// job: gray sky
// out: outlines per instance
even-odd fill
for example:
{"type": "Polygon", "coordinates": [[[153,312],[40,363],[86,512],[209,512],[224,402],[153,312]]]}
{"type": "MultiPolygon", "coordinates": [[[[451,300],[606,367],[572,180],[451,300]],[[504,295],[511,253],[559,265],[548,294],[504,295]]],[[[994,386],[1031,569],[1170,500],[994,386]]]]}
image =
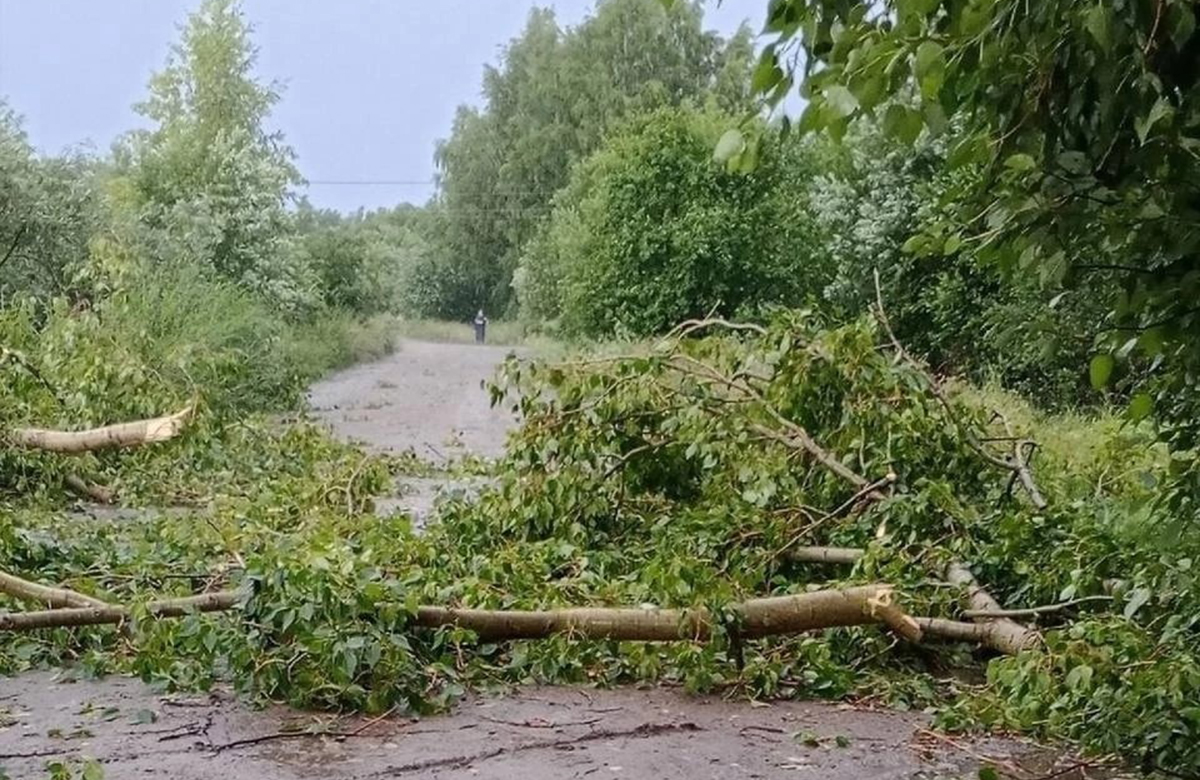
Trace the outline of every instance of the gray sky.
{"type": "MultiPolygon", "coordinates": [[[[531,6],[552,5],[563,24],[577,24],[593,6],[588,0],[243,0],[260,50],[259,75],[284,82],[286,92],[272,119],[298,153],[300,169],[311,182],[307,194],[316,205],[344,210],[389,206],[401,201],[422,202],[431,194],[434,142],[448,133],[456,105],[478,102],[483,64],[495,61],[502,46],[521,30],[531,6]],[[407,182],[390,184],[344,184],[365,181],[407,182]]],[[[23,118],[33,144],[49,153],[84,144],[105,152],[116,135],[140,124],[131,106],[144,97],[150,74],[163,65],[178,26],[199,0],[0,0],[0,93],[23,118]]],[[[746,18],[760,30],[767,0],[710,0],[705,26],[729,34],[746,18]]]]}

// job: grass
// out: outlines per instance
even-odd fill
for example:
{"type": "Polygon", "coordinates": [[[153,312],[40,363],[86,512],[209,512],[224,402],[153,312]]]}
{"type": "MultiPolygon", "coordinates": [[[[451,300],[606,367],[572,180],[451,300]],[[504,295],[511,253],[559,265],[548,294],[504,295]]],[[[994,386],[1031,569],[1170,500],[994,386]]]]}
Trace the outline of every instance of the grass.
{"type": "Polygon", "coordinates": [[[363,320],[348,313],[331,311],[324,314],[315,321],[294,327],[289,335],[288,344],[292,360],[300,375],[314,379],[326,373],[358,363],[378,360],[394,351],[397,341],[397,320],[389,315],[377,315],[363,320]]]}

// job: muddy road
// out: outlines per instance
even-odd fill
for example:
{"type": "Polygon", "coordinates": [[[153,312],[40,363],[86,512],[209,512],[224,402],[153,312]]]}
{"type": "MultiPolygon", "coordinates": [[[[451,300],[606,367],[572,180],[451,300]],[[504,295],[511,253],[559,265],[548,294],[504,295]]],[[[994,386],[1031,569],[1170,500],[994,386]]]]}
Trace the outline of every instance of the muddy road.
{"type": "MultiPolygon", "coordinates": [[[[670,689],[523,688],[501,697],[467,699],[447,715],[417,720],[397,714],[379,719],[300,712],[281,707],[255,710],[223,691],[197,696],[164,696],[127,677],[86,680],[69,672],[40,672],[0,681],[0,778],[45,778],[47,762],[98,759],[108,780],[160,777],[176,780],[221,780],[417,778],[512,778],[530,780],[629,778],[696,780],[732,778],[817,778],[826,779],[975,778],[983,762],[995,763],[1002,777],[1082,779],[1081,770],[1061,772],[1073,759],[1022,741],[941,736],[931,731],[928,716],[821,702],[758,703],[692,696],[670,689]]],[[[503,348],[405,342],[394,356],[332,376],[311,389],[315,413],[341,435],[378,450],[413,450],[432,461],[471,452],[487,456],[500,453],[510,418],[491,408],[480,384],[509,351],[503,348]]],[[[416,495],[411,491],[396,500],[397,508],[408,509],[416,495]]]]}
{"type": "Polygon", "coordinates": [[[440,464],[466,453],[494,457],[503,451],[506,431],[515,421],[502,410],[491,408],[487,394],[480,383],[492,378],[498,365],[515,349],[506,347],[434,343],[407,340],[400,343],[396,352],[377,362],[357,366],[335,374],[313,386],[308,396],[315,415],[341,435],[376,451],[399,452],[412,449],[421,458],[440,464]]]}

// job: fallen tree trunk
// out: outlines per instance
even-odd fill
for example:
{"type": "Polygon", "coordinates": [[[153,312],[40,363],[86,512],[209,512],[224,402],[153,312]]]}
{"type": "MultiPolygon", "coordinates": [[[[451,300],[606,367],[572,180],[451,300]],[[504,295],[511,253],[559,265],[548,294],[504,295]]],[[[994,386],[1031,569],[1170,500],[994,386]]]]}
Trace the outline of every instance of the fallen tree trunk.
{"type": "MultiPolygon", "coordinates": [[[[1036,645],[1037,633],[1016,624],[1024,633],[1016,638],[1002,620],[968,623],[945,619],[909,616],[894,603],[895,590],[889,585],[877,584],[747,600],[731,608],[739,616],[738,635],[748,638],[783,635],[821,629],[881,623],[908,641],[919,642],[927,635],[950,640],[974,642],[1010,655],[1036,645]]],[[[453,626],[473,631],[482,640],[540,639],[563,633],[585,638],[642,641],[708,640],[712,636],[713,620],[707,610],[649,609],[591,607],[530,611],[419,606],[412,624],[426,628],[453,626]]],[[[6,574],[1,582],[17,582],[18,592],[6,587],[4,591],[54,603],[68,603],[62,599],[89,599],[86,605],[44,611],[0,614],[0,631],[27,631],[36,629],[125,623],[134,614],[128,607],[109,605],[68,590],[40,586],[6,574]],[[59,594],[53,602],[43,597],[50,593],[59,594]]],[[[144,609],[155,618],[173,618],[196,612],[215,612],[236,609],[243,596],[230,590],[187,597],[149,602],[144,609]]]]}
{"type": "MultiPolygon", "coordinates": [[[[707,610],[604,608],[573,608],[539,611],[515,611],[420,607],[415,622],[422,627],[456,626],[472,630],[482,639],[522,639],[543,638],[559,633],[575,634],[581,637],[640,641],[704,640],[710,638],[713,621],[707,610]]],[[[737,629],[744,638],[795,633],[831,627],[861,625],[883,622],[903,635],[919,638],[918,624],[891,604],[892,587],[885,585],[870,585],[748,600],[732,607],[741,619],[737,629]]]]}
{"type": "Polygon", "coordinates": [[[174,414],[156,418],[113,425],[75,432],[32,428],[16,428],[9,431],[6,438],[18,447],[67,454],[76,454],[110,448],[123,448],[164,441],[175,437],[181,432],[192,414],[194,408],[190,405],[174,414]]]}
{"type": "MultiPolygon", "coordinates": [[[[570,608],[536,611],[468,609],[421,606],[413,621],[416,626],[431,628],[455,626],[471,630],[484,640],[545,638],[561,632],[587,638],[644,641],[706,640],[712,636],[713,617],[705,610],[605,608],[570,608]]],[[[736,630],[744,637],[779,635],[826,628],[883,623],[911,641],[921,640],[920,624],[893,604],[894,590],[888,585],[870,585],[748,600],[733,607],[740,620],[736,630]]],[[[106,605],[23,613],[0,614],[0,630],[21,631],[44,628],[122,623],[133,615],[128,607],[106,605]]],[[[221,611],[236,608],[241,596],[228,591],[147,603],[145,610],[155,617],[178,617],[194,611],[221,611]]]]}

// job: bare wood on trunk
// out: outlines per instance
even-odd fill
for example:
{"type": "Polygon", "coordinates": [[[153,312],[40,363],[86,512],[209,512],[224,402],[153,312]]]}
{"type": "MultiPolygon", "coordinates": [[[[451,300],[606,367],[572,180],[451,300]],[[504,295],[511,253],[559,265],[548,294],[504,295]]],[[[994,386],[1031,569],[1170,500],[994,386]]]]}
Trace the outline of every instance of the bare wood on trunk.
{"type": "MultiPolygon", "coordinates": [[[[963,614],[974,619],[974,624],[930,618],[917,618],[917,622],[926,633],[947,638],[955,638],[961,635],[965,641],[977,642],[996,651],[1011,655],[1039,646],[1041,639],[1038,632],[1008,618],[1014,616],[1055,611],[1080,602],[1070,602],[1045,608],[1036,608],[1029,610],[1006,610],[983,588],[965,565],[958,562],[951,562],[943,573],[947,583],[965,588],[969,607],[963,614]]],[[[789,554],[793,560],[822,563],[854,563],[866,553],[860,548],[805,547],[792,550],[789,554]]]]}
{"type": "Polygon", "coordinates": [[[66,431],[31,428],[16,428],[8,432],[8,438],[14,444],[23,448],[68,454],[77,454],[101,449],[130,447],[164,441],[175,437],[181,432],[192,414],[194,408],[190,405],[178,412],[163,417],[118,424],[80,431],[66,431]]]}

